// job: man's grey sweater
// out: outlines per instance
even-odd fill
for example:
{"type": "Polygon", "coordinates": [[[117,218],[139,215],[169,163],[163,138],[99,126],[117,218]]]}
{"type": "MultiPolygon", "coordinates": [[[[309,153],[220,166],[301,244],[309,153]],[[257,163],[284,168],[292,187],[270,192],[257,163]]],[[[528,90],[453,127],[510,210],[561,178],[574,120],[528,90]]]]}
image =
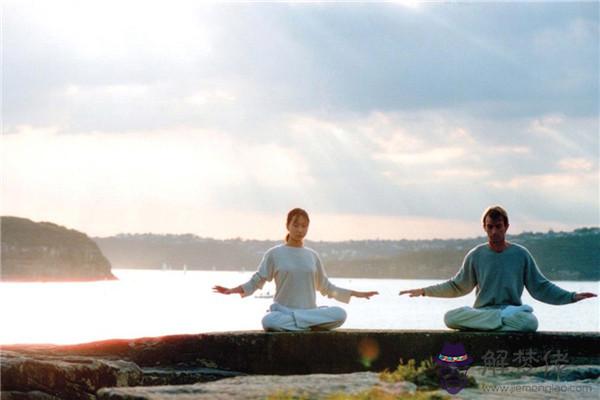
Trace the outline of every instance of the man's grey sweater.
{"type": "Polygon", "coordinates": [[[528,250],[523,246],[512,243],[503,251],[498,253],[492,250],[486,242],[471,250],[466,256],[462,266],[456,275],[446,282],[424,288],[425,296],[438,297],[459,297],[469,293],[476,287],[475,308],[511,305],[521,305],[521,296],[525,286],[532,297],[539,301],[555,305],[572,303],[575,292],[569,292],[552,283],[542,274],[528,250]]]}

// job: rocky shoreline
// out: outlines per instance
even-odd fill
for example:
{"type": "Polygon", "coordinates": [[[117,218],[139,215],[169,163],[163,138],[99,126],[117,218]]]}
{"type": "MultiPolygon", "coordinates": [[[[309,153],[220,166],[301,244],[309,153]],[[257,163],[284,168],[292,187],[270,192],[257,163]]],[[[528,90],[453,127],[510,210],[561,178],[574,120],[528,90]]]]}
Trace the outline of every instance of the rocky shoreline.
{"type": "MultiPolygon", "coordinates": [[[[523,349],[540,357],[530,357],[528,375],[522,383],[543,379],[549,385],[554,377],[540,377],[539,373],[553,367],[570,372],[562,377],[572,382],[589,384],[593,393],[598,393],[600,362],[600,333],[499,333],[432,331],[385,331],[341,330],[332,332],[288,333],[236,332],[106,341],[64,346],[44,345],[25,345],[3,346],[1,356],[1,399],[187,399],[230,398],[251,399],[266,398],[277,391],[306,391],[310,396],[337,392],[348,393],[380,386],[376,372],[395,369],[400,360],[424,360],[435,356],[445,342],[461,342],[474,359],[478,368],[486,367],[490,355],[507,354],[501,364],[495,364],[500,382],[517,379],[514,371],[521,367],[515,356],[523,349]],[[563,356],[555,363],[557,354],[563,356]]],[[[395,390],[410,392],[414,388],[408,384],[394,386],[395,390]]],[[[483,382],[490,382],[485,376],[483,382]]]]}

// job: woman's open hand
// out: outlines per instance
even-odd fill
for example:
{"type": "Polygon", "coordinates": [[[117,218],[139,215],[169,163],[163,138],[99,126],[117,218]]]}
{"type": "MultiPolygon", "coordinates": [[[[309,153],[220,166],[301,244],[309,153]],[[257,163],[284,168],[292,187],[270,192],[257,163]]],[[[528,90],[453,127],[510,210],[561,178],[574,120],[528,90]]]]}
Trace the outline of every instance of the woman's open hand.
{"type": "Polygon", "coordinates": [[[360,298],[363,298],[370,299],[370,297],[380,294],[376,291],[368,291],[364,292],[358,291],[352,291],[352,296],[360,298]]]}
{"type": "Polygon", "coordinates": [[[242,294],[243,292],[240,286],[233,288],[227,288],[222,286],[216,285],[211,289],[216,293],[225,294],[227,295],[232,294],[242,294]]]}

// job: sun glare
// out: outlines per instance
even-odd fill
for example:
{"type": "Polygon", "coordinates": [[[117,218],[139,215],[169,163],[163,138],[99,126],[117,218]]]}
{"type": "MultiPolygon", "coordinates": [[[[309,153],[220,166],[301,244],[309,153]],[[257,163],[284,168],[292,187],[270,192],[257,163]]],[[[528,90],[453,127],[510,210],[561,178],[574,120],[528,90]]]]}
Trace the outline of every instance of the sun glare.
{"type": "MultiPolygon", "coordinates": [[[[161,2],[143,2],[139,1],[121,2],[112,1],[84,3],[73,1],[56,1],[47,3],[39,2],[21,17],[27,19],[28,23],[45,32],[51,38],[60,43],[62,50],[68,53],[73,52],[84,59],[120,60],[124,58],[157,55],[174,60],[189,61],[190,55],[189,49],[194,49],[194,54],[208,54],[212,52],[211,37],[211,18],[207,15],[210,7],[195,5],[191,2],[180,2],[173,4],[161,2]]],[[[21,12],[16,7],[9,12],[21,12]]]]}

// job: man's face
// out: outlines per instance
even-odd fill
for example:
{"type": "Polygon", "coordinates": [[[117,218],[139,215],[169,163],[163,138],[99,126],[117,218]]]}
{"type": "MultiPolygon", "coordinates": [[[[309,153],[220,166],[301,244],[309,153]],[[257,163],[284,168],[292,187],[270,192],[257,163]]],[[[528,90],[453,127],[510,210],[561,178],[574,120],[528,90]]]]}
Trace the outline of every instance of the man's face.
{"type": "Polygon", "coordinates": [[[509,224],[505,224],[503,218],[499,218],[494,220],[489,216],[486,216],[484,224],[484,230],[486,231],[488,238],[491,243],[502,243],[505,241],[506,233],[509,224]]]}

